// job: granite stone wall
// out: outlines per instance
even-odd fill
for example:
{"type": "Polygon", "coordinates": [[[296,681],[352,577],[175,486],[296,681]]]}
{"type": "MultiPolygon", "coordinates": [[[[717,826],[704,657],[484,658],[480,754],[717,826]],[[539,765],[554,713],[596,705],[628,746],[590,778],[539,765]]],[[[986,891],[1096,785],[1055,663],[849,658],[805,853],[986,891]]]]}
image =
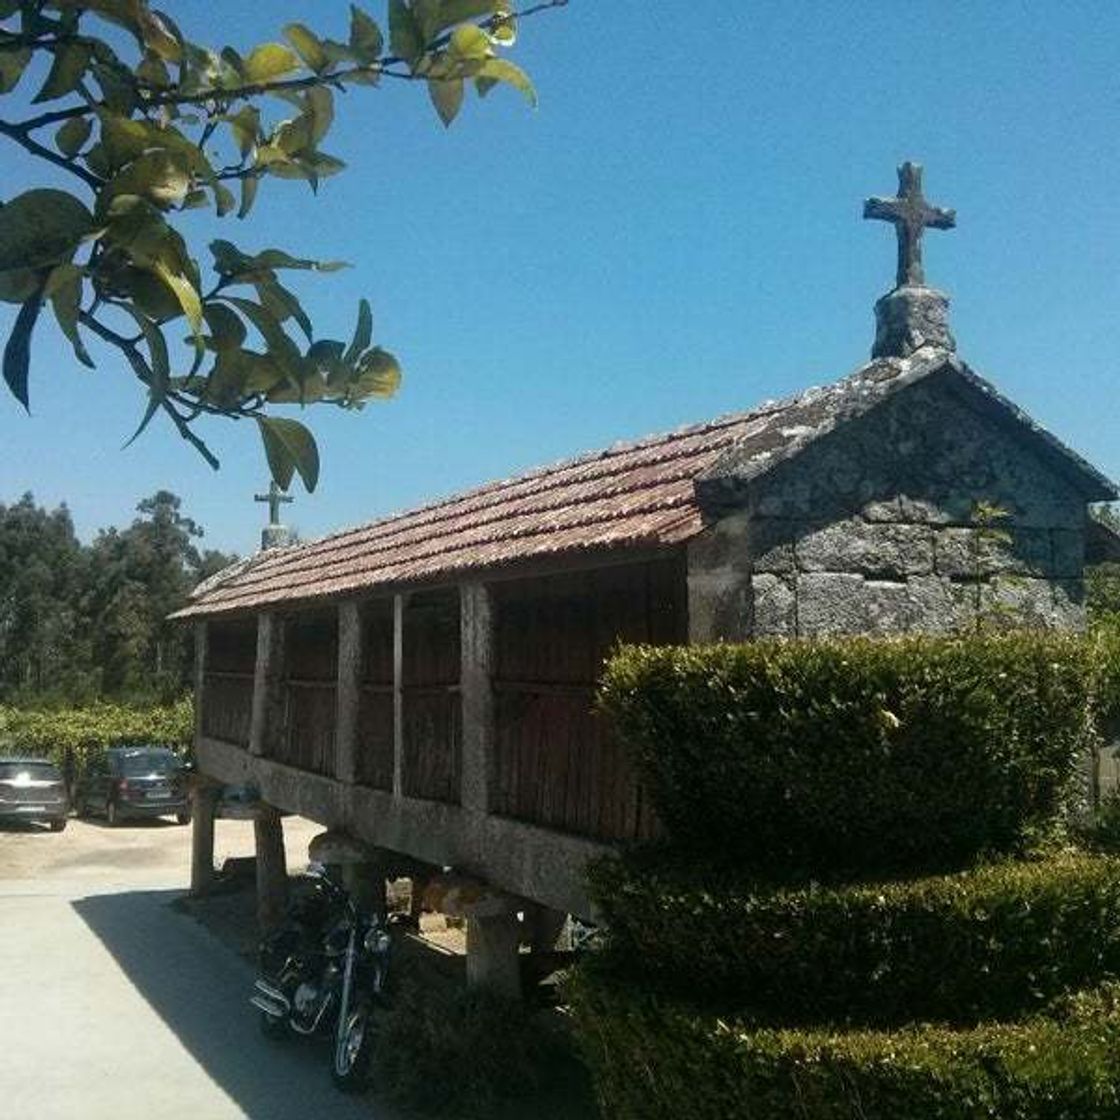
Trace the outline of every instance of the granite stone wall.
{"type": "Polygon", "coordinates": [[[946,632],[971,626],[979,616],[991,624],[1014,623],[1076,628],[1084,625],[1083,576],[1086,499],[1020,441],[971,408],[945,384],[932,381],[908,389],[864,417],[840,426],[755,485],[748,509],[720,520],[689,548],[690,583],[718,591],[706,625],[693,625],[694,640],[770,635],[801,636],[842,633],[946,632]],[[977,502],[991,503],[1009,515],[984,530],[975,523],[977,502]]]}

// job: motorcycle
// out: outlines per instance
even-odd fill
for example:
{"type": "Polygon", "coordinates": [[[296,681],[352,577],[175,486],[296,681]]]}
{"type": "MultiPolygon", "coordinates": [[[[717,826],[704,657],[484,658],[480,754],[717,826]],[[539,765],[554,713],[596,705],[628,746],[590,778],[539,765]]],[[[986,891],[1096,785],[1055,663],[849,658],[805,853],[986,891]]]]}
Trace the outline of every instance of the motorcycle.
{"type": "Polygon", "coordinates": [[[260,942],[259,973],[250,1002],[259,1011],[262,1032],[272,1039],[333,1033],[332,1079],[344,1091],[359,1091],[366,1083],[373,1037],[372,1015],[385,998],[392,941],[387,925],[380,916],[362,914],[347,892],[314,866],[297,882],[284,925],[260,942]]]}

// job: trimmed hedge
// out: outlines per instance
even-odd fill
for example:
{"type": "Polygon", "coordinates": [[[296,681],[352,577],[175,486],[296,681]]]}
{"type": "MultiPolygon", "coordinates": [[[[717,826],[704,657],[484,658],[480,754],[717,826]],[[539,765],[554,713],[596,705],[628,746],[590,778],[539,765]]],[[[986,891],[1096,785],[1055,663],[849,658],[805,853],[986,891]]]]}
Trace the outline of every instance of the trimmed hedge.
{"type": "Polygon", "coordinates": [[[98,704],[87,707],[52,710],[29,710],[0,706],[0,755],[31,754],[49,758],[60,765],[70,781],[75,780],[97,756],[113,745],[161,744],[186,752],[193,738],[193,705],[189,697],[167,707],[135,708],[110,704],[98,704]]]}
{"type": "Polygon", "coordinates": [[[919,1026],[894,1032],[759,1030],[613,983],[593,969],[583,969],[568,986],[585,1056],[595,1074],[603,1115],[616,1120],[884,1120],[1114,1120],[1120,1113],[1120,1003],[1115,989],[1107,988],[1067,1001],[1054,1018],[1038,1017],[1013,1025],[985,1025],[963,1030],[919,1026]]]}
{"type": "Polygon", "coordinates": [[[714,873],[681,861],[653,857],[601,860],[590,869],[593,893],[608,930],[607,951],[612,962],[635,982],[784,1024],[830,1021],[885,1025],[915,1020],[938,1020],[959,1024],[1028,1014],[1060,994],[1120,977],[1120,857],[1067,853],[1044,861],[1004,863],[948,876],[834,888],[773,889],[732,872],[714,873]]]}
{"type": "Polygon", "coordinates": [[[1096,744],[1098,719],[1114,708],[1115,670],[1096,639],[1045,633],[1018,633],[1004,636],[856,638],[697,647],[624,647],[609,661],[599,700],[629,746],[672,845],[692,855],[742,861],[765,878],[802,879],[957,869],[984,855],[1024,853],[1055,833],[1075,791],[1079,760],[1096,744]]]}

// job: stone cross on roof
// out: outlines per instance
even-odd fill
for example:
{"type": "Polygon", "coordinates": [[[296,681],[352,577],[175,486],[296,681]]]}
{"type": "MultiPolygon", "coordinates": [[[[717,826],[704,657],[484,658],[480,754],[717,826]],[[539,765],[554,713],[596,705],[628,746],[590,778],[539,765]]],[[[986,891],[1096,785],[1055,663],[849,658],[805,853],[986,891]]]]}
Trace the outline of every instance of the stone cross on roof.
{"type": "Polygon", "coordinates": [[[897,286],[924,286],[924,272],[922,264],[921,240],[926,227],[945,229],[953,228],[956,223],[955,211],[930,205],[922,195],[922,166],[908,161],[898,169],[899,193],[895,198],[872,197],[866,200],[864,206],[864,218],[888,221],[895,224],[898,240],[897,286]]]}
{"type": "Polygon", "coordinates": [[[254,502],[269,502],[269,526],[280,526],[279,513],[279,507],[281,503],[291,503],[295,500],[280,488],[275,480],[271,480],[268,494],[254,494],[254,502]]]}

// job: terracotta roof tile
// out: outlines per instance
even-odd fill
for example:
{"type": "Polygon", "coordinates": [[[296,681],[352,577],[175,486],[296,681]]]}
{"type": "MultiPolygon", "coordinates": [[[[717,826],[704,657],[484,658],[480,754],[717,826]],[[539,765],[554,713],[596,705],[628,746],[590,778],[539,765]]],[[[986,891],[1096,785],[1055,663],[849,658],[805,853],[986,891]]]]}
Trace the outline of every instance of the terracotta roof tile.
{"type": "MultiPolygon", "coordinates": [[[[908,359],[885,359],[870,363],[846,379],[783,401],[769,401],[749,411],[574,458],[305,544],[263,553],[207,581],[177,617],[206,616],[337,596],[375,587],[454,578],[520,560],[614,548],[667,547],[689,539],[704,527],[699,490],[718,488],[721,477],[753,480],[853,415],[863,412],[899,388],[947,368],[988,395],[995,392],[952,356],[932,349],[908,359]]],[[[1072,462],[1076,457],[1045,435],[1072,462]]],[[[1010,414],[1013,406],[999,398],[1000,409],[1010,414]]],[[[1016,413],[1015,424],[1027,422],[1016,413]]],[[[1077,469],[1089,469],[1078,459],[1077,469]]]]}

